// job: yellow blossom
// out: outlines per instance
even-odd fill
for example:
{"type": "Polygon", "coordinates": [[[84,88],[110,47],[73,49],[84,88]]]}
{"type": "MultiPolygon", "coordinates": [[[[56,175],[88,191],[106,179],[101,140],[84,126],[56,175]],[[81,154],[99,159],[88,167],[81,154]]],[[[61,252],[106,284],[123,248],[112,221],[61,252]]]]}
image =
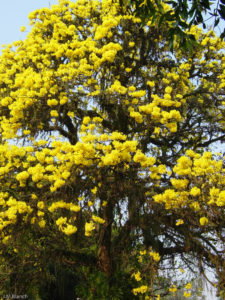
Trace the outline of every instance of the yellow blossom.
{"type": "Polygon", "coordinates": [[[97,216],[93,215],[92,214],[92,219],[96,222],[102,224],[106,223],[105,222],[105,220],[97,216]]]}
{"type": "Polygon", "coordinates": [[[85,236],[90,236],[92,231],[95,229],[94,223],[92,221],[90,222],[86,222],[85,227],[85,236]]]}
{"type": "Polygon", "coordinates": [[[200,220],[200,224],[203,226],[208,224],[208,218],[204,217],[201,217],[200,220]]]}
{"type": "Polygon", "coordinates": [[[148,287],[145,285],[143,285],[138,288],[134,288],[132,291],[134,295],[136,295],[140,293],[143,294],[147,292],[148,287]]]}
{"type": "Polygon", "coordinates": [[[25,25],[24,27],[23,25],[20,29],[21,32],[24,32],[26,29],[25,25]]]}
{"type": "Polygon", "coordinates": [[[43,209],[44,207],[44,202],[43,201],[39,201],[37,204],[37,206],[39,209],[43,209]]]}
{"type": "Polygon", "coordinates": [[[201,194],[199,193],[201,192],[199,188],[195,187],[193,187],[190,192],[190,196],[191,195],[195,197],[201,194]]]}
{"type": "Polygon", "coordinates": [[[186,292],[185,290],[184,295],[184,297],[189,298],[191,296],[191,292],[186,292]]]}
{"type": "Polygon", "coordinates": [[[141,279],[141,275],[139,270],[137,273],[133,273],[132,276],[133,277],[134,277],[136,281],[140,281],[141,279]]]}
{"type": "Polygon", "coordinates": [[[187,289],[191,289],[192,285],[193,284],[189,283],[187,284],[186,284],[185,288],[187,289]]]}
{"type": "Polygon", "coordinates": [[[177,289],[175,285],[171,285],[173,286],[169,288],[169,291],[173,293],[174,293],[178,290],[177,289]]]}
{"type": "Polygon", "coordinates": [[[149,254],[153,259],[153,260],[157,262],[160,261],[160,257],[159,253],[152,251],[151,250],[149,254]]]}
{"type": "Polygon", "coordinates": [[[182,219],[178,219],[177,223],[176,221],[176,226],[178,226],[184,224],[184,221],[182,219]]]}
{"type": "Polygon", "coordinates": [[[42,220],[38,222],[39,226],[42,228],[44,228],[46,224],[45,220],[42,220]]]}

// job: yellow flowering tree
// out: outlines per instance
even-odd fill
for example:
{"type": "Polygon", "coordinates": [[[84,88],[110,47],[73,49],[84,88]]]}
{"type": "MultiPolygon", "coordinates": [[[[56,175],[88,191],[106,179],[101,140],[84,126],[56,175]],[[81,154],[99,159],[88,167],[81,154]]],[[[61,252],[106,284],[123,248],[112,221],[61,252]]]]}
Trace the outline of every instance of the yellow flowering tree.
{"type": "MultiPolygon", "coordinates": [[[[122,9],[116,0],[89,1],[83,0],[74,1],[61,0],[58,5],[38,10],[29,15],[32,27],[25,40],[5,46],[0,57],[0,131],[1,135],[0,156],[0,255],[2,270],[1,290],[6,291],[8,285],[14,292],[24,293],[33,286],[43,290],[49,287],[44,286],[60,268],[65,270],[64,275],[71,278],[76,295],[87,299],[159,299],[176,291],[178,286],[172,277],[181,267],[191,270],[213,268],[218,274],[218,290],[223,290],[225,281],[224,240],[225,173],[223,155],[210,152],[214,144],[225,141],[225,68],[224,43],[211,31],[204,33],[197,27],[192,27],[188,33],[194,35],[200,46],[190,53],[184,52],[177,41],[174,46],[174,54],[170,53],[166,38],[171,23],[164,21],[156,30],[151,19],[145,26],[127,10],[122,9]],[[171,272],[169,277],[167,270],[169,265],[171,272]]],[[[165,12],[171,9],[166,3],[163,7],[165,12]]],[[[192,292],[188,289],[185,293],[189,298],[192,292]]]]}

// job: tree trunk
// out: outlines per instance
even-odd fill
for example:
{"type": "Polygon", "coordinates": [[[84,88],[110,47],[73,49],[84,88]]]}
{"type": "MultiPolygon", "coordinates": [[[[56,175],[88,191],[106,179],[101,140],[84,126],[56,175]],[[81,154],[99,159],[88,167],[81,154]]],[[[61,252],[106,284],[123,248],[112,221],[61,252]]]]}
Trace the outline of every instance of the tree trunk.
{"type": "Polygon", "coordinates": [[[113,274],[113,266],[111,254],[111,236],[113,217],[113,201],[112,196],[109,195],[109,191],[105,194],[104,200],[107,200],[107,204],[103,209],[103,218],[105,222],[101,227],[99,242],[99,248],[98,252],[99,266],[100,270],[104,272],[105,273],[107,277],[111,277],[113,274]]]}

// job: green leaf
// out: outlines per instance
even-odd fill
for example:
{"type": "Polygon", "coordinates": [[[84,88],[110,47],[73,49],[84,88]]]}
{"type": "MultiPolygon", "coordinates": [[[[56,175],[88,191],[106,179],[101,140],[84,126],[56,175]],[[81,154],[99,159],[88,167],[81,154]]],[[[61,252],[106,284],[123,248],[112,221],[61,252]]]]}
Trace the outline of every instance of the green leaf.
{"type": "Polygon", "coordinates": [[[220,20],[220,18],[216,18],[214,23],[214,27],[215,27],[219,24],[220,20]]]}
{"type": "Polygon", "coordinates": [[[224,31],[221,33],[220,38],[223,39],[225,38],[225,28],[224,31]]]}
{"type": "Polygon", "coordinates": [[[208,0],[202,0],[200,3],[201,6],[205,9],[210,9],[210,4],[208,0]]]}
{"type": "Polygon", "coordinates": [[[220,14],[220,15],[225,21],[225,5],[220,4],[220,9],[218,10],[220,14]]]}

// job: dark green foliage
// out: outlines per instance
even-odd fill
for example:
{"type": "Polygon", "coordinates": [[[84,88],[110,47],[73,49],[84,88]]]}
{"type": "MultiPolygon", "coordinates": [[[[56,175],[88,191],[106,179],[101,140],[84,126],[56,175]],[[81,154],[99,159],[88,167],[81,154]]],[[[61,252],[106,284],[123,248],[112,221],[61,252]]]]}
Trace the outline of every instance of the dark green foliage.
{"type": "Polygon", "coordinates": [[[104,299],[111,300],[119,300],[128,299],[130,300],[137,299],[137,295],[135,297],[131,291],[134,284],[134,280],[130,278],[127,274],[120,272],[116,272],[114,276],[109,280],[103,272],[90,270],[91,269],[87,267],[83,267],[79,277],[80,281],[76,288],[76,292],[78,296],[82,299],[89,300],[106,300],[104,299]]]}
{"type": "MultiPolygon", "coordinates": [[[[163,21],[168,21],[172,22],[172,27],[169,31],[168,38],[170,45],[172,51],[173,47],[173,41],[175,36],[179,38],[181,45],[185,50],[192,49],[193,45],[195,42],[193,35],[187,34],[185,31],[193,25],[202,25],[205,30],[206,26],[206,19],[209,19],[209,15],[212,20],[212,24],[213,28],[219,25],[220,21],[223,20],[225,21],[225,0],[210,1],[208,0],[173,0],[163,1],[171,6],[171,10],[165,12],[162,8],[162,1],[158,0],[154,1],[147,0],[143,1],[137,0],[120,0],[121,6],[125,6],[127,7],[130,3],[134,8],[134,12],[137,16],[141,18],[144,25],[150,18],[155,24],[159,28],[163,21]]],[[[221,31],[221,38],[225,38],[225,27],[221,31]]]]}
{"type": "Polygon", "coordinates": [[[77,277],[71,268],[67,268],[66,266],[52,264],[48,266],[49,270],[49,279],[51,278],[52,279],[48,281],[43,284],[39,287],[39,295],[42,300],[48,299],[55,300],[61,300],[76,299],[75,291],[75,287],[77,283],[77,277]]]}

